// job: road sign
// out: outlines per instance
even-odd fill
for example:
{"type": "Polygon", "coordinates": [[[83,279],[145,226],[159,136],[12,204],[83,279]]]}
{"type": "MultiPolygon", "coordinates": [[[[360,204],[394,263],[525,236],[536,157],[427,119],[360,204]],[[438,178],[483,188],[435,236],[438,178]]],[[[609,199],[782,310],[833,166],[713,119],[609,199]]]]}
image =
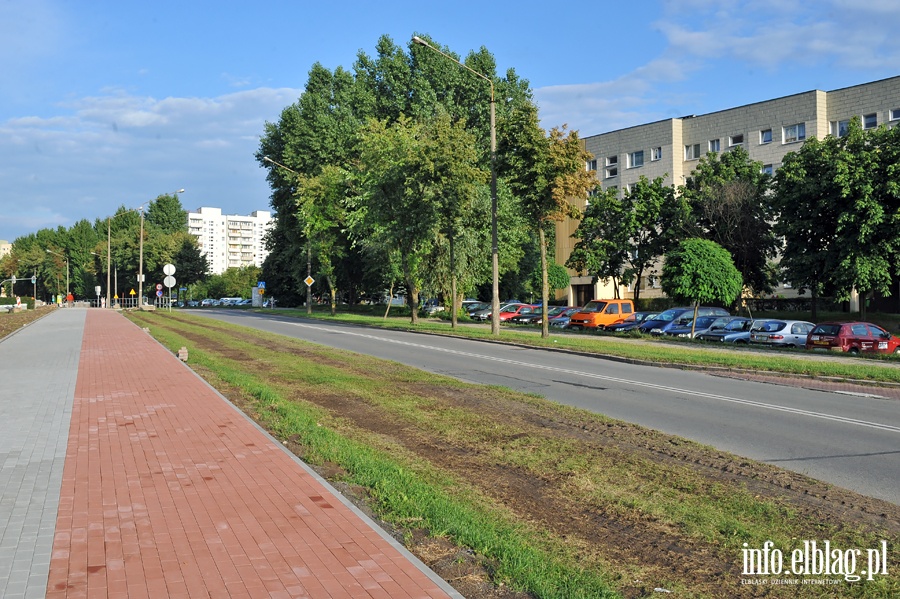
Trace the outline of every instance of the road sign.
{"type": "Polygon", "coordinates": [[[163,295],[163,291],[161,290],[157,290],[156,292],[156,296],[161,298],[163,295]]]}
{"type": "Polygon", "coordinates": [[[36,278],[34,275],[31,279],[31,283],[34,284],[36,283],[36,278]]]}
{"type": "Polygon", "coordinates": [[[265,289],[266,287],[266,283],[263,281],[259,281],[257,285],[258,289],[265,289]]]}
{"type": "Polygon", "coordinates": [[[136,293],[134,289],[132,288],[129,294],[132,296],[136,295],[136,293]]]}
{"type": "Polygon", "coordinates": [[[315,281],[311,276],[307,276],[304,280],[308,287],[312,287],[311,286],[315,281]]]}
{"type": "Polygon", "coordinates": [[[265,293],[265,288],[258,288],[258,295],[264,295],[265,293]]]}
{"type": "Polygon", "coordinates": [[[174,265],[170,263],[163,266],[163,273],[170,276],[175,274],[176,269],[174,265]]]}
{"type": "Polygon", "coordinates": [[[171,275],[167,275],[164,280],[164,283],[166,287],[171,289],[171,288],[175,286],[176,282],[175,278],[171,275]]]}
{"type": "Polygon", "coordinates": [[[10,279],[10,281],[14,286],[17,280],[17,279],[15,275],[12,275],[10,279]]]}
{"type": "Polygon", "coordinates": [[[158,291],[162,290],[162,284],[158,283],[156,285],[156,290],[158,291]]]}

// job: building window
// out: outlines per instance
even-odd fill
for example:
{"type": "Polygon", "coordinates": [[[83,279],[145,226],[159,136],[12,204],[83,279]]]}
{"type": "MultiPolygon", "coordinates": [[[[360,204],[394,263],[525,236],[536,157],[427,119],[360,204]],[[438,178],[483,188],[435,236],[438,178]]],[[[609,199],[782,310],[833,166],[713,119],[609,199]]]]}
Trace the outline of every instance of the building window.
{"type": "Polygon", "coordinates": [[[762,167],[762,173],[765,174],[772,176],[774,173],[774,169],[772,164],[767,164],[762,167]]]}
{"type": "Polygon", "coordinates": [[[656,147],[651,149],[651,161],[657,161],[662,159],[662,148],[660,147],[656,147]]]}
{"type": "Polygon", "coordinates": [[[616,177],[618,173],[617,171],[617,167],[606,168],[606,178],[609,178],[616,177]]]}
{"type": "Polygon", "coordinates": [[[635,168],[643,166],[644,162],[644,154],[643,150],[639,151],[636,151],[628,154],[628,168],[635,168]]]}
{"type": "Polygon", "coordinates": [[[760,144],[766,144],[772,142],[772,130],[770,129],[760,130],[760,144]]]}
{"type": "Polygon", "coordinates": [[[586,161],[586,170],[589,171],[596,171],[597,169],[597,161],[596,159],[593,159],[586,161]]]}
{"type": "Polygon", "coordinates": [[[610,156],[606,158],[606,165],[607,167],[612,166],[616,166],[618,163],[618,157],[617,155],[615,156],[610,156]]]}
{"type": "Polygon", "coordinates": [[[700,158],[700,144],[695,144],[691,145],[685,145],[685,160],[694,160],[700,158]]]}
{"type": "Polygon", "coordinates": [[[729,146],[733,146],[740,145],[744,143],[744,134],[737,134],[729,137],[729,146]]]}
{"type": "Polygon", "coordinates": [[[720,140],[718,139],[712,139],[714,140],[709,140],[708,144],[708,148],[710,152],[717,152],[717,154],[720,150],[720,140]]]}
{"type": "Polygon", "coordinates": [[[842,137],[846,135],[849,129],[850,120],[841,120],[839,121],[831,121],[830,126],[830,132],[833,136],[838,137],[842,137]]]}
{"type": "Polygon", "coordinates": [[[791,143],[805,140],[806,135],[805,132],[805,123],[799,123],[793,125],[787,126],[783,128],[783,143],[791,143]]]}
{"type": "Polygon", "coordinates": [[[890,120],[892,121],[896,120],[900,120],[900,108],[896,108],[898,109],[891,109],[890,112],[890,120]]]}
{"type": "Polygon", "coordinates": [[[863,116],[863,129],[871,129],[877,127],[877,114],[873,113],[869,114],[863,116]]]}

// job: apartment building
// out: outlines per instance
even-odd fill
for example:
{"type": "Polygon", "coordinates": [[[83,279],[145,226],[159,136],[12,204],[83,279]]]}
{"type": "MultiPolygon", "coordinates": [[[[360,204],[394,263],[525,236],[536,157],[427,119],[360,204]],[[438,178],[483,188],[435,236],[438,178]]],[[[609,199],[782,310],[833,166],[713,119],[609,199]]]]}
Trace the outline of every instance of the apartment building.
{"type": "Polygon", "coordinates": [[[197,237],[201,251],[209,260],[212,274],[221,274],[228,268],[249,266],[253,265],[261,267],[268,254],[264,242],[265,235],[274,222],[269,211],[254,211],[247,216],[233,215],[223,215],[221,208],[201,207],[195,212],[188,212],[188,228],[190,233],[197,237]]]}
{"type": "MultiPolygon", "coordinates": [[[[845,134],[852,117],[859,117],[864,128],[874,128],[884,124],[892,126],[900,121],[900,76],[882,80],[827,92],[815,90],[702,115],[692,115],[655,122],[583,138],[586,149],[595,157],[586,167],[595,172],[604,189],[615,188],[626,191],[644,175],[649,181],[661,176],[668,185],[681,185],[707,152],[725,152],[742,146],[752,159],[762,163],[764,170],[774,174],[787,153],[798,149],[806,139],[845,134]]],[[[569,305],[581,305],[594,297],[613,297],[612,285],[570,271],[570,287],[559,294],[560,298],[568,296],[569,305]]],[[[578,221],[568,220],[557,224],[556,262],[564,265],[577,241],[571,236],[578,226],[578,221]]],[[[641,297],[661,296],[657,282],[644,280],[642,284],[641,297]]],[[[633,285],[625,285],[620,290],[621,298],[633,297],[633,285]]],[[[572,200],[580,210],[585,208],[585,199],[572,200]]]]}

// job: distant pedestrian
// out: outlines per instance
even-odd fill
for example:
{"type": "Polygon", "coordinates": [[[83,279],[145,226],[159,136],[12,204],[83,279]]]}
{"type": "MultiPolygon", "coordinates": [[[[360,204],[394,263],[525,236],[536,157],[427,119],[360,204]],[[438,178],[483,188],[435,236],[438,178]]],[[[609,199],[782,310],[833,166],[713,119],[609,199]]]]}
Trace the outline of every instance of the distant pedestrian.
{"type": "Polygon", "coordinates": [[[66,301],[67,307],[71,307],[74,300],[74,296],[70,291],[66,296],[66,301]]]}
{"type": "Polygon", "coordinates": [[[21,308],[21,300],[20,296],[16,296],[16,308],[21,308]]]}

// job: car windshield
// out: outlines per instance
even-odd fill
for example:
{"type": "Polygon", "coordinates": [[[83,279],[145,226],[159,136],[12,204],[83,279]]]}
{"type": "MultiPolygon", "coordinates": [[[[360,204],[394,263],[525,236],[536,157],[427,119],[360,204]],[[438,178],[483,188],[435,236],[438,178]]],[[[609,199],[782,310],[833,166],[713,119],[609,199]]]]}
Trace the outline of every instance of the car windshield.
{"type": "Polygon", "coordinates": [[[725,330],[730,332],[741,331],[747,330],[748,324],[746,324],[750,321],[744,320],[735,320],[730,322],[725,326],[725,330]]]}
{"type": "Polygon", "coordinates": [[[683,310],[677,309],[669,309],[657,315],[654,319],[655,320],[666,322],[670,322],[679,315],[683,313],[683,310]]]}
{"type": "Polygon", "coordinates": [[[766,332],[774,332],[782,330],[786,325],[786,323],[782,321],[768,321],[761,324],[758,328],[758,330],[766,332]]]}
{"type": "Polygon", "coordinates": [[[720,329],[725,328],[726,325],[734,319],[731,317],[720,317],[715,319],[712,323],[710,327],[712,329],[720,329]]]}
{"type": "MultiPolygon", "coordinates": [[[[554,316],[560,314],[565,311],[566,307],[556,306],[548,309],[548,316],[554,316]]],[[[540,309],[536,310],[540,312],[540,309]]]]}
{"type": "MultiPolygon", "coordinates": [[[[695,328],[698,329],[705,329],[709,327],[716,319],[716,317],[705,316],[705,317],[697,317],[695,328]]],[[[691,323],[689,321],[688,325],[691,323]]]]}
{"type": "Polygon", "coordinates": [[[816,326],[812,332],[812,334],[829,335],[833,336],[839,334],[841,328],[841,324],[821,324],[816,326]]]}
{"type": "Polygon", "coordinates": [[[593,300],[588,302],[582,310],[584,312],[602,312],[605,308],[608,302],[601,301],[597,301],[593,300]]]}

